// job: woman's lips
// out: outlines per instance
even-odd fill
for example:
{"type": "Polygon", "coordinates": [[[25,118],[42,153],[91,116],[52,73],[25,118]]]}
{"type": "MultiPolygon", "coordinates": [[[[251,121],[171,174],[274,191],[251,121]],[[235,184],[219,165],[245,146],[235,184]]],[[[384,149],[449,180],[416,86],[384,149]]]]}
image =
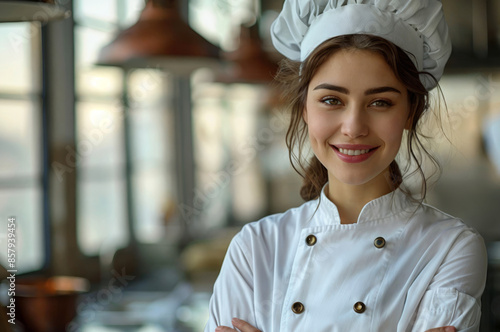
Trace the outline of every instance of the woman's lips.
{"type": "Polygon", "coordinates": [[[370,158],[375,152],[379,148],[376,146],[365,145],[355,144],[340,144],[336,145],[330,145],[339,158],[343,161],[349,163],[357,163],[362,162],[370,158]]]}

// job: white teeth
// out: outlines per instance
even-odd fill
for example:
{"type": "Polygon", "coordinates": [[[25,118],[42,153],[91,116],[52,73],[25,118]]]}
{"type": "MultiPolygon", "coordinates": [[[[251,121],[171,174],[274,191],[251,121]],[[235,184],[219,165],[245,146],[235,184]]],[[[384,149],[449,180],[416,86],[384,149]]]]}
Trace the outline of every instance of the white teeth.
{"type": "Polygon", "coordinates": [[[343,154],[344,154],[352,156],[357,156],[359,155],[368,153],[370,151],[369,149],[361,150],[352,150],[339,148],[339,151],[343,154]]]}

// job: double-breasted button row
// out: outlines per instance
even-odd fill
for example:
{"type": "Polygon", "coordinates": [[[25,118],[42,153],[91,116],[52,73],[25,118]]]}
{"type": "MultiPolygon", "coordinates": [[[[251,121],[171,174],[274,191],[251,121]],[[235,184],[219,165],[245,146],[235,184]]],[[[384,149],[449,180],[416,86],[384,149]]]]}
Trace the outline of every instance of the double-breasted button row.
{"type": "MultiPolygon", "coordinates": [[[[377,237],[374,241],[374,245],[375,247],[380,249],[386,246],[386,240],[382,237],[377,237]]],[[[311,234],[306,237],[305,241],[308,246],[314,246],[317,242],[317,238],[316,236],[311,234]]]]}
{"type": "MultiPolygon", "coordinates": [[[[292,304],[291,308],[293,313],[298,314],[302,314],[305,310],[305,306],[300,302],[296,302],[292,304]]],[[[366,309],[366,305],[363,302],[359,301],[354,304],[353,308],[356,313],[360,314],[364,313],[366,309]]]]}
{"type": "MultiPolygon", "coordinates": [[[[291,310],[296,314],[301,314],[305,311],[305,306],[300,302],[296,302],[292,304],[291,310]]],[[[364,313],[366,309],[366,305],[363,302],[359,301],[354,304],[353,309],[356,313],[360,314],[364,313]]],[[[386,244],[386,240],[382,237],[377,237],[373,242],[375,247],[379,249],[384,248],[386,244]]],[[[317,237],[311,234],[306,237],[305,241],[308,246],[314,246],[317,242],[317,237]]]]}

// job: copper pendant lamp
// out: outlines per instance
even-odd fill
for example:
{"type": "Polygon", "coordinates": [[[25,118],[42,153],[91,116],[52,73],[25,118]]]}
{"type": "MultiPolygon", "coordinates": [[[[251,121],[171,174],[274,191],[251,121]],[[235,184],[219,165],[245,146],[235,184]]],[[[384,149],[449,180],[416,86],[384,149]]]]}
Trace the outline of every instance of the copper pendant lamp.
{"type": "Polygon", "coordinates": [[[101,50],[98,60],[98,65],[106,65],[137,68],[150,67],[160,67],[182,72],[187,71],[203,66],[211,66],[216,64],[219,56],[219,48],[210,43],[193,30],[189,26],[182,18],[179,12],[179,8],[176,0],[148,0],[137,22],[129,28],[120,32],[116,38],[101,50]]]}
{"type": "Polygon", "coordinates": [[[277,61],[272,60],[268,54],[264,50],[262,46],[262,42],[259,36],[258,25],[256,24],[250,27],[241,26],[240,34],[239,47],[234,52],[223,53],[223,58],[228,61],[226,68],[216,79],[218,82],[227,83],[248,83],[263,84],[271,82],[278,69],[277,61]]]}
{"type": "Polygon", "coordinates": [[[0,0],[0,22],[11,22],[34,21],[46,22],[52,20],[66,18],[70,16],[70,12],[54,3],[54,0],[33,0],[29,1],[11,0],[8,1],[4,0],[0,0]]]}

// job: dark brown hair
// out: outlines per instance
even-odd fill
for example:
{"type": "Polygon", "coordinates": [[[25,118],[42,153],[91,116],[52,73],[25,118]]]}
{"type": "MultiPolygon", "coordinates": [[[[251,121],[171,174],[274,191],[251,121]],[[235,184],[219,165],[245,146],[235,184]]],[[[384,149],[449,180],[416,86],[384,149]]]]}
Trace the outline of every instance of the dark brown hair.
{"type": "MultiPolygon", "coordinates": [[[[421,194],[420,203],[425,197],[427,186],[427,182],[422,166],[422,151],[434,165],[438,173],[440,168],[437,162],[428,152],[422,144],[422,135],[418,131],[419,120],[429,107],[429,93],[420,81],[420,75],[428,75],[429,79],[435,80],[432,75],[424,72],[419,72],[407,53],[392,43],[382,38],[370,35],[355,34],[335,37],[326,41],[314,50],[312,54],[302,63],[286,60],[282,61],[276,78],[282,89],[285,102],[289,105],[291,116],[289,127],[286,136],[286,141],[289,152],[289,157],[293,167],[304,179],[300,194],[305,201],[319,197],[322,188],[328,180],[328,171],[314,155],[308,162],[303,160],[303,148],[307,138],[307,127],[302,116],[307,97],[308,85],[320,66],[334,53],[342,49],[355,49],[372,51],[382,56],[393,71],[395,75],[407,88],[410,107],[410,112],[409,116],[410,126],[407,131],[407,142],[408,162],[404,172],[414,168],[408,175],[419,174],[421,178],[421,194]],[[410,166],[412,161],[415,166],[410,166]]],[[[388,180],[394,188],[400,187],[403,177],[397,162],[393,161],[390,165],[390,176],[388,180]]],[[[409,190],[401,188],[407,195],[411,197],[409,190]]]]}

